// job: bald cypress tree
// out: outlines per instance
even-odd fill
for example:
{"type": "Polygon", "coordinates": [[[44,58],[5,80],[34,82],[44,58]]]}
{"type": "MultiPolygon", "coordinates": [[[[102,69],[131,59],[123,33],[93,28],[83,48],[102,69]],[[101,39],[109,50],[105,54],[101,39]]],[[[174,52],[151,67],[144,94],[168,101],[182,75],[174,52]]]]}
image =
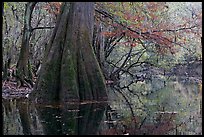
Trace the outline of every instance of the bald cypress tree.
{"type": "Polygon", "coordinates": [[[61,5],[61,11],[59,16],[54,30],[47,48],[41,70],[40,75],[35,86],[34,90],[30,96],[31,100],[35,100],[41,103],[66,102],[90,100],[106,100],[107,98],[106,88],[103,76],[91,45],[92,43],[94,20],[94,3],[90,2],[86,3],[80,2],[76,2],[70,3],[66,2],[61,5]]]}

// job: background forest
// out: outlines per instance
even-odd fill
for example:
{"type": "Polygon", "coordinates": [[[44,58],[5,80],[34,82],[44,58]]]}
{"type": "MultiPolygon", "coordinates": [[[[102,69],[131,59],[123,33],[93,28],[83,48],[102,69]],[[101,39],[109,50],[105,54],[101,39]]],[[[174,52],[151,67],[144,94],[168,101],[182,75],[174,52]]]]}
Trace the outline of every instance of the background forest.
{"type": "MultiPolygon", "coordinates": [[[[140,72],[145,65],[151,65],[169,71],[170,69],[178,64],[184,64],[192,62],[196,60],[202,60],[202,53],[201,38],[202,32],[201,28],[202,10],[200,3],[150,3],[136,3],[95,3],[95,13],[94,34],[93,47],[97,58],[106,78],[114,80],[119,73],[127,73],[132,76],[131,71],[138,68],[140,72]]],[[[27,72],[23,72],[29,82],[28,85],[32,86],[38,74],[38,70],[42,61],[45,49],[56,22],[57,16],[59,12],[61,3],[59,2],[39,2],[34,6],[30,10],[28,14],[25,14],[26,2],[4,2],[3,23],[3,53],[3,79],[7,79],[9,74],[8,73],[16,69],[17,62],[19,62],[19,68],[23,68],[25,66],[27,72]],[[29,37],[27,38],[26,49],[24,57],[20,57],[20,50],[23,49],[23,32],[24,25],[29,26],[29,37]],[[20,63],[20,60],[25,60],[26,63],[20,63]]]]}
{"type": "MultiPolygon", "coordinates": [[[[110,109],[106,109],[112,113],[112,108],[117,108],[118,112],[124,114],[124,118],[122,131],[117,133],[113,130],[104,130],[104,125],[100,126],[103,130],[98,134],[126,134],[127,131],[124,132],[124,124],[129,134],[168,134],[201,134],[199,122],[196,128],[187,124],[183,126],[184,121],[193,115],[198,117],[198,114],[192,114],[193,110],[185,111],[187,107],[184,104],[191,104],[190,100],[185,100],[186,96],[193,98],[202,97],[202,11],[202,2],[94,2],[93,21],[91,17],[88,22],[94,25],[89,34],[93,37],[91,42],[91,49],[94,53],[93,56],[97,61],[96,65],[99,65],[100,71],[94,69],[95,61],[87,72],[96,72],[98,77],[101,69],[108,92],[108,96],[110,109]],[[176,128],[168,125],[161,125],[162,118],[169,117],[169,112],[171,112],[171,116],[178,113],[179,120],[176,124],[176,128]],[[160,125],[156,128],[147,122],[152,121],[153,114],[160,114],[160,125]],[[192,95],[187,89],[188,85],[182,85],[174,80],[193,83],[190,87],[190,91],[195,92],[196,96],[192,95]],[[176,91],[183,91],[187,90],[189,94],[182,92],[182,94],[173,91],[172,88],[176,91]],[[127,109],[123,106],[118,105],[118,102],[126,104],[127,109]],[[134,132],[130,130],[132,127],[137,128],[134,132]],[[116,93],[120,99],[114,99],[116,93]],[[181,106],[173,106],[178,103],[182,104],[181,106]],[[132,104],[137,104],[133,108],[132,104]],[[171,129],[176,129],[175,133],[171,129]],[[185,106],[184,110],[179,109],[184,107],[185,106]],[[167,97],[174,96],[171,98],[167,97]]],[[[63,2],[3,2],[2,25],[2,54],[3,58],[2,63],[2,83],[3,91],[2,96],[6,98],[9,96],[24,96],[32,92],[35,87],[40,87],[43,80],[39,77],[44,76],[45,70],[41,68],[43,63],[51,58],[46,58],[51,48],[50,43],[52,43],[54,38],[55,33],[60,36],[56,30],[61,27],[59,21],[61,17],[68,12],[71,4],[67,1],[67,10],[63,10],[63,2]]],[[[82,62],[86,60],[84,56],[88,57],[90,52],[82,53],[84,48],[81,46],[80,54],[77,54],[77,61],[82,62]]],[[[201,100],[195,100],[196,106],[192,106],[200,115],[201,111],[201,100]]],[[[80,100],[87,100],[90,95],[79,93],[80,100]]],[[[97,97],[89,97],[93,99],[105,96],[105,92],[97,93],[95,93],[97,97]]],[[[85,77],[89,77],[93,75],[84,74],[79,76],[84,79],[78,83],[86,81],[85,77]]],[[[95,86],[96,89],[105,88],[101,85],[97,86],[90,84],[91,88],[95,86]]],[[[51,76],[58,75],[57,70],[53,69],[51,76]]],[[[57,82],[53,80],[48,87],[52,88],[52,84],[57,82]]],[[[61,32],[66,36],[64,33],[62,24],[61,32]]],[[[59,81],[66,81],[62,77],[59,81]]],[[[48,100],[53,97],[47,95],[48,100]]],[[[61,87],[63,91],[67,89],[61,87]]],[[[116,127],[117,131],[121,128],[116,127]]],[[[61,47],[59,42],[59,51],[61,47]]],[[[58,54],[55,54],[57,60],[58,54]]],[[[75,12],[72,13],[74,18],[75,12]]],[[[68,16],[72,16],[71,12],[68,16]]],[[[53,66],[58,65],[53,63],[53,66]]],[[[103,78],[98,80],[103,81],[103,78]]],[[[65,82],[62,84],[67,85],[65,82]]]]}

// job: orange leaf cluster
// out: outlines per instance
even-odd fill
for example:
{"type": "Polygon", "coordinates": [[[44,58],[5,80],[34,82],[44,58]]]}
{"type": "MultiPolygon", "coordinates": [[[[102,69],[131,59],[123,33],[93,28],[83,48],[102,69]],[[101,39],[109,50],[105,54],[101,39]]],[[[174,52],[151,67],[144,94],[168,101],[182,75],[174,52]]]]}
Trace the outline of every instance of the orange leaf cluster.
{"type": "Polygon", "coordinates": [[[126,38],[130,38],[130,42],[122,44],[131,46],[135,47],[140,41],[133,42],[132,39],[139,39],[156,43],[162,47],[157,51],[163,53],[170,52],[173,54],[177,51],[173,48],[176,44],[181,45],[181,44],[185,45],[188,40],[183,38],[187,36],[185,35],[190,35],[196,37],[201,37],[202,33],[198,27],[200,27],[202,23],[202,13],[197,13],[197,19],[192,20],[190,17],[181,17],[183,22],[179,23],[169,20],[165,20],[169,17],[167,13],[169,8],[166,2],[146,2],[144,3],[136,2],[131,4],[125,3],[111,3],[99,4],[103,5],[103,10],[107,11],[113,15],[114,19],[117,19],[117,23],[112,20],[112,23],[109,22],[108,26],[112,26],[113,30],[109,30],[109,32],[103,32],[104,36],[111,37],[120,36],[123,34],[126,38]],[[196,27],[191,27],[196,25],[196,27]]]}
{"type": "Polygon", "coordinates": [[[50,2],[44,6],[44,9],[48,11],[50,13],[55,15],[59,14],[61,5],[63,3],[59,2],[50,2]]]}

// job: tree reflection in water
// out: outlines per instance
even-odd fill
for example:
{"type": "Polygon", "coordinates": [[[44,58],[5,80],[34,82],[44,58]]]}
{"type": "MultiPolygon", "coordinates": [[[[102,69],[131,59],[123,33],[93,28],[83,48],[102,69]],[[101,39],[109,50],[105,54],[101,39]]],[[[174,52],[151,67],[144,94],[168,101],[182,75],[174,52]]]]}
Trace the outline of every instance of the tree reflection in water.
{"type": "Polygon", "coordinates": [[[11,99],[6,99],[2,98],[3,130],[3,134],[8,135],[30,135],[28,134],[37,135],[85,135],[123,135],[121,134],[138,135],[145,134],[150,135],[154,134],[161,135],[166,134],[175,135],[202,134],[202,82],[200,85],[196,83],[183,83],[179,81],[172,80],[166,82],[166,86],[164,86],[163,81],[155,79],[152,82],[133,85],[132,90],[136,93],[140,95],[139,98],[126,90],[116,91],[109,89],[109,98],[108,103],[86,103],[80,104],[66,103],[62,105],[47,105],[43,104],[39,105],[29,104],[27,98],[11,99]]]}
{"type": "Polygon", "coordinates": [[[107,104],[105,103],[98,103],[76,104],[67,104],[62,106],[56,105],[39,105],[29,104],[26,99],[3,99],[3,112],[4,118],[3,122],[4,124],[4,134],[7,135],[31,135],[29,134],[36,135],[92,135],[97,134],[99,126],[102,120],[107,104]],[[18,120],[18,122],[15,121],[18,120]]]}

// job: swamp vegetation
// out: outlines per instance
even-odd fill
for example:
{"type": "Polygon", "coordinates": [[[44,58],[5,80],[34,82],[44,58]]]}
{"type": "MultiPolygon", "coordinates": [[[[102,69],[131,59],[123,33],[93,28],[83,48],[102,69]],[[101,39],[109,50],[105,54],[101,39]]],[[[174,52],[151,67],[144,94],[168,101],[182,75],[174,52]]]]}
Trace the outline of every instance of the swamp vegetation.
{"type": "Polygon", "coordinates": [[[202,2],[91,2],[3,2],[2,29],[2,103],[3,135],[10,135],[202,135],[202,2]]]}

